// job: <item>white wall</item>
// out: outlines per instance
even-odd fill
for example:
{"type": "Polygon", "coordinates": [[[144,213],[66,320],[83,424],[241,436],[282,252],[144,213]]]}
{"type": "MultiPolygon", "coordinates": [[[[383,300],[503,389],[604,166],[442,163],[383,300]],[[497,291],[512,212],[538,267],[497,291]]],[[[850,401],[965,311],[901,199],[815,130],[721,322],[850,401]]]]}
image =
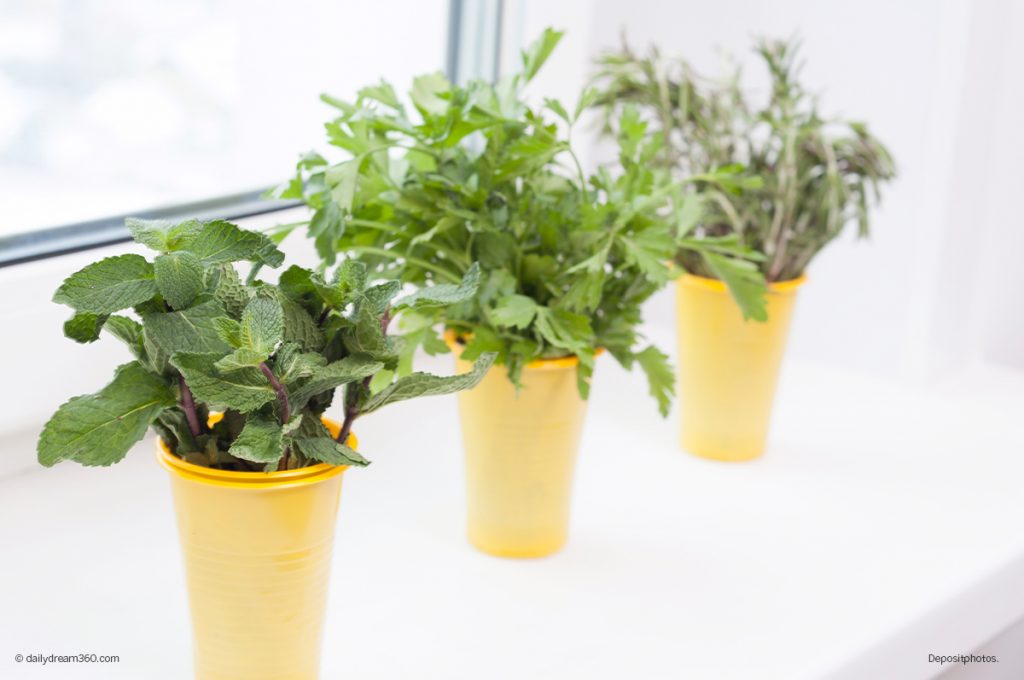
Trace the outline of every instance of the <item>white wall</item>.
{"type": "MultiPolygon", "coordinates": [[[[1016,264],[1024,247],[1024,229],[1013,203],[1021,174],[1015,166],[1024,149],[1018,114],[1024,103],[1024,83],[1014,65],[1024,63],[1024,46],[1010,38],[1024,28],[1024,7],[1009,0],[910,2],[879,0],[846,3],[805,0],[733,0],[718,3],[668,2],[653,0],[571,0],[559,3],[509,0],[506,41],[512,51],[550,24],[569,33],[537,84],[537,93],[573,101],[589,71],[588,59],[601,50],[618,46],[623,30],[634,48],[656,42],[664,52],[680,54],[712,74],[722,65],[721,48],[741,60],[752,83],[766,82],[749,50],[753,36],[802,36],[806,84],[823,94],[823,110],[863,120],[889,145],[899,165],[900,177],[889,186],[874,221],[874,235],[868,242],[847,238],[830,246],[811,266],[792,333],[791,356],[841,365],[859,371],[929,380],[972,362],[991,361],[1024,369],[1024,271],[1016,264]]],[[[667,293],[653,300],[647,316],[653,324],[672,324],[672,307],[667,293]]]]}

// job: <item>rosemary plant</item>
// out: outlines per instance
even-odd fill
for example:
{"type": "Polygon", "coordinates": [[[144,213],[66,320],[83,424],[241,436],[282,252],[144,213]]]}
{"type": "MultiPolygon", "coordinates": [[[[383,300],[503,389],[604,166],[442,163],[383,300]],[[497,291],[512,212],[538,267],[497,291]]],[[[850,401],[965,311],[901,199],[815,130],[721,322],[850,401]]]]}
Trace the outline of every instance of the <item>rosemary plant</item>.
{"type": "MultiPolygon", "coordinates": [[[[826,118],[819,112],[817,97],[807,92],[799,81],[800,67],[797,42],[759,40],[755,50],[770,74],[771,88],[766,103],[757,106],[742,87],[738,67],[723,80],[713,81],[698,75],[685,60],[666,58],[654,47],[643,57],[627,47],[599,58],[595,83],[601,93],[594,105],[603,108],[605,130],[611,130],[623,105],[639,106],[650,126],[662,134],[665,142],[655,161],[683,178],[699,178],[693,185],[705,206],[696,234],[712,238],[736,236],[742,245],[764,255],[759,267],[767,281],[785,281],[801,276],[811,260],[849,224],[856,223],[860,237],[869,235],[869,203],[880,201],[880,185],[895,177],[894,162],[884,145],[860,122],[826,118]],[[740,173],[739,181],[730,180],[729,173],[740,173]]],[[[714,278],[724,278],[693,252],[680,251],[676,260],[691,273],[714,278]]]]}

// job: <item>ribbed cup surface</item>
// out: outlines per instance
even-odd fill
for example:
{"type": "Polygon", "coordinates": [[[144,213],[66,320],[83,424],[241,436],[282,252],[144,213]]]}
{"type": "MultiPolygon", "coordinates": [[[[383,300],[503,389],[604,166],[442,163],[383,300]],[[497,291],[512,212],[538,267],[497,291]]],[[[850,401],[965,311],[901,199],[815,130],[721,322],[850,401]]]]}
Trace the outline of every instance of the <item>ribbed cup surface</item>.
{"type": "Polygon", "coordinates": [[[318,676],[321,638],[330,569],[333,538],[341,484],[341,468],[326,468],[325,473],[273,483],[231,484],[186,473],[164,463],[170,470],[193,621],[197,680],[315,680],[318,676]]]}
{"type": "MultiPolygon", "coordinates": [[[[577,390],[575,362],[559,360],[544,365],[530,364],[522,374],[523,387],[518,396],[514,387],[508,380],[504,366],[495,366],[475,389],[458,394],[466,463],[468,532],[470,542],[480,550],[495,555],[513,557],[537,557],[557,552],[567,541],[572,484],[576,457],[586,407],[577,390]]],[[[464,372],[470,369],[470,362],[457,360],[457,372],[464,372]]]]}
{"type": "Polygon", "coordinates": [[[680,380],[681,442],[684,450],[702,457],[726,461],[748,460],[761,455],[765,447],[777,381],[785,349],[797,289],[803,279],[772,285],[767,296],[768,321],[744,321],[740,310],[722,282],[685,275],[677,280],[678,367],[680,380]]]}

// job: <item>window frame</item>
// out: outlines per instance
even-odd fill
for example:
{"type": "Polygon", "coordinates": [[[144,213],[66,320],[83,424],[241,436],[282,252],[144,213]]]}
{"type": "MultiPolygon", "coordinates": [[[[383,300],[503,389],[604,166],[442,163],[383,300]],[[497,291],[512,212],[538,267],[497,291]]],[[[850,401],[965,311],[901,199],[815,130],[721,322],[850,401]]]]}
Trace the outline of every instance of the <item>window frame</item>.
{"type": "MultiPolygon", "coordinates": [[[[0,237],[0,268],[23,264],[83,251],[129,242],[130,236],[124,224],[125,217],[174,220],[193,217],[205,220],[216,219],[236,220],[286,210],[302,204],[297,201],[284,201],[261,198],[267,188],[226,195],[83,221],[63,224],[0,237]]],[[[448,30],[445,69],[448,79],[459,82],[478,77],[494,78],[497,74],[497,60],[500,50],[504,0],[495,0],[485,3],[467,3],[463,0],[448,0],[448,30]]]]}
{"type": "Polygon", "coordinates": [[[228,195],[194,202],[183,203],[47,228],[0,238],[0,268],[128,242],[131,238],[125,224],[126,217],[137,217],[143,219],[181,220],[194,217],[203,220],[222,219],[234,221],[247,217],[276,212],[298,206],[301,202],[262,199],[263,190],[228,195]]]}

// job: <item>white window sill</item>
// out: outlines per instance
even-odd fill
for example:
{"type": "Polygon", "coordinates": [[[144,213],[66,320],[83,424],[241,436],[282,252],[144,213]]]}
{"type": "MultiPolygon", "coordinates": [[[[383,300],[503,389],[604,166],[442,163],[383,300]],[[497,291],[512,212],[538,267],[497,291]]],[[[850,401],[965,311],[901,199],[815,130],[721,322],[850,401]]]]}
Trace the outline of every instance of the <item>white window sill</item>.
{"type": "MultiPolygon", "coordinates": [[[[676,420],[659,420],[639,378],[627,376],[606,357],[600,361],[580,455],[570,544],[556,557],[534,561],[505,561],[477,553],[464,542],[461,446],[453,397],[404,403],[358,424],[359,437],[373,466],[345,473],[325,639],[323,677],[564,678],[931,678],[948,669],[928,662],[928,654],[970,653],[1024,615],[1023,455],[1024,375],[978,368],[927,391],[802,363],[787,364],[769,452],[760,462],[732,465],[699,460],[676,449],[676,420]]],[[[8,552],[0,587],[3,678],[35,678],[37,669],[10,661],[15,653],[119,654],[118,665],[61,667],[62,678],[188,678],[192,640],[168,483],[146,440],[125,462],[108,469],[84,469],[69,463],[0,480],[0,540],[8,552]]],[[[1000,659],[1001,676],[970,675],[961,677],[1021,677],[1024,651],[1000,659]]],[[[30,461],[35,444],[28,438],[5,445],[5,457],[30,461]]],[[[449,358],[428,360],[426,369],[447,370],[449,358]]]]}

